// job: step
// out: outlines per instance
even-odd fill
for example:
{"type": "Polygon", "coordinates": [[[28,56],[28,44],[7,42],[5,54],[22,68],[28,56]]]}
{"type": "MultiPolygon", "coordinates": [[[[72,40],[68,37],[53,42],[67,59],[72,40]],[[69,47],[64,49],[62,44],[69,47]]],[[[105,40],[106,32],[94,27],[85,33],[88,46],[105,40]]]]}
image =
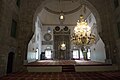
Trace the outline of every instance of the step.
{"type": "Polygon", "coordinates": [[[75,72],[75,70],[74,65],[66,65],[62,66],[62,72],[75,72]]]}

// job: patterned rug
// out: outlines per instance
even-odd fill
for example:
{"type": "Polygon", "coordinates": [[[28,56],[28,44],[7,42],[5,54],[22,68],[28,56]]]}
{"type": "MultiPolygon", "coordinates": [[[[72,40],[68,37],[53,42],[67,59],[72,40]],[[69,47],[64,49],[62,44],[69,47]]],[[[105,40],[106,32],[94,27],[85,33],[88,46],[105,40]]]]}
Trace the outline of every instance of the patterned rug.
{"type": "Polygon", "coordinates": [[[108,64],[101,62],[90,61],[82,60],[39,60],[41,61],[32,62],[25,65],[28,66],[33,66],[46,65],[99,65],[97,66],[102,65],[111,65],[109,64],[108,64]]]}
{"type": "Polygon", "coordinates": [[[40,73],[35,72],[29,73],[31,72],[20,72],[14,73],[1,77],[0,80],[120,80],[120,71],[112,71],[108,72],[38,72],[40,73]]]}

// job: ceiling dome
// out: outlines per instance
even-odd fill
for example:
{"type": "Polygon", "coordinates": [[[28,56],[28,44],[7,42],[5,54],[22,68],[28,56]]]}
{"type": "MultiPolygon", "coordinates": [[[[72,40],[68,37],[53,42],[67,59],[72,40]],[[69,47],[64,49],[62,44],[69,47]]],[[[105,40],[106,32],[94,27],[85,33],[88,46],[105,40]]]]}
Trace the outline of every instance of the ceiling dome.
{"type": "MultiPolygon", "coordinates": [[[[48,25],[59,26],[61,24],[59,18],[61,10],[64,15],[65,19],[63,23],[65,26],[75,26],[77,21],[79,18],[82,13],[83,15],[83,7],[81,3],[81,0],[55,0],[55,1],[47,3],[42,10],[38,15],[42,24],[44,25],[48,25]]],[[[84,18],[86,18],[91,12],[86,6],[85,9],[84,9],[86,13],[84,14],[84,18]]]]}
{"type": "Polygon", "coordinates": [[[56,0],[56,1],[49,3],[45,6],[45,9],[50,12],[54,14],[60,14],[61,10],[66,16],[66,14],[70,14],[75,12],[79,10],[82,6],[83,5],[81,5],[79,0],[56,0]]]}

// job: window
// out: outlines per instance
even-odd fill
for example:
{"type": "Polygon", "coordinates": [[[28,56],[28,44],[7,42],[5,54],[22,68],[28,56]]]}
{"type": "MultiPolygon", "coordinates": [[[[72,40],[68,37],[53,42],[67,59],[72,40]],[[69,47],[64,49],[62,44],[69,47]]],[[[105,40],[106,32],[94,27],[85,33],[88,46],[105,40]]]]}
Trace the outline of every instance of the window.
{"type": "Polygon", "coordinates": [[[12,20],[11,31],[11,37],[16,38],[16,34],[17,22],[14,20],[12,20]]]}
{"type": "MultiPolygon", "coordinates": [[[[90,56],[91,52],[89,48],[87,54],[87,59],[91,59],[90,56]]],[[[80,49],[80,59],[84,59],[84,57],[82,51],[80,49]]]]}
{"type": "Polygon", "coordinates": [[[90,49],[88,49],[87,55],[87,59],[90,59],[90,49]]]}
{"type": "Polygon", "coordinates": [[[17,0],[16,3],[17,6],[20,7],[20,0],[17,0]]]}
{"type": "Polygon", "coordinates": [[[80,59],[83,59],[83,54],[80,48],[80,59]]]}
{"type": "Polygon", "coordinates": [[[45,58],[47,59],[51,59],[52,57],[51,58],[52,54],[51,52],[53,51],[50,50],[45,50],[45,58]]]}
{"type": "Polygon", "coordinates": [[[120,22],[118,22],[117,24],[118,34],[119,39],[120,37],[120,22]]]}
{"type": "Polygon", "coordinates": [[[73,50],[73,57],[74,59],[78,59],[79,57],[79,51],[77,50],[73,50]]]}
{"type": "Polygon", "coordinates": [[[39,53],[39,49],[37,47],[36,52],[36,59],[38,59],[39,53]]]}
{"type": "Polygon", "coordinates": [[[118,0],[114,0],[114,5],[116,9],[119,5],[119,1],[118,0]]]}

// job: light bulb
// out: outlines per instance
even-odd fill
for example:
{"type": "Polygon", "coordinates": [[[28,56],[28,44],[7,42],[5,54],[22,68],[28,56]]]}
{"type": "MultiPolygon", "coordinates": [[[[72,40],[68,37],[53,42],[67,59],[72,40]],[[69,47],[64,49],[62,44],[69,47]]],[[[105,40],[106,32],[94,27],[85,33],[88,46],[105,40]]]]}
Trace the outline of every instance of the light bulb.
{"type": "Polygon", "coordinates": [[[62,15],[60,15],[60,19],[63,20],[64,18],[64,16],[62,15]]]}
{"type": "Polygon", "coordinates": [[[64,42],[61,46],[64,47],[65,47],[65,46],[64,42]]]}

